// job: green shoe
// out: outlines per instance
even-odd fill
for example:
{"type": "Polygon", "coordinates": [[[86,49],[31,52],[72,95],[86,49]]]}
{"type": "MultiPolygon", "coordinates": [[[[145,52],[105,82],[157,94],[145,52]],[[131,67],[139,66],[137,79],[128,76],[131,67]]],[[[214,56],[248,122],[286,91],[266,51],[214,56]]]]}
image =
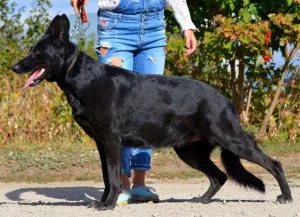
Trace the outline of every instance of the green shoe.
{"type": "Polygon", "coordinates": [[[123,191],[119,194],[116,204],[120,206],[129,204],[130,203],[132,199],[132,195],[131,195],[130,191],[126,190],[121,190],[123,191]]]}
{"type": "Polygon", "coordinates": [[[137,186],[139,187],[133,188],[131,190],[132,201],[137,202],[147,202],[151,201],[155,202],[159,202],[159,198],[158,194],[154,193],[155,191],[155,189],[151,187],[141,186],[137,186]]]}

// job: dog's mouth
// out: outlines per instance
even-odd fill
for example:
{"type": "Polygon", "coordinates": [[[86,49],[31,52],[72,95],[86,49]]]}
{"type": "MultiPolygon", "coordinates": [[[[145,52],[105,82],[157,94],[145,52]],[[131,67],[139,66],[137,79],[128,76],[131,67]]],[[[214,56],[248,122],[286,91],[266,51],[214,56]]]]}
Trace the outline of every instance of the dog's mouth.
{"type": "Polygon", "coordinates": [[[30,86],[31,87],[38,85],[40,83],[45,79],[46,75],[46,68],[44,67],[40,67],[38,68],[32,72],[30,76],[25,83],[22,89],[24,89],[30,86]]]}

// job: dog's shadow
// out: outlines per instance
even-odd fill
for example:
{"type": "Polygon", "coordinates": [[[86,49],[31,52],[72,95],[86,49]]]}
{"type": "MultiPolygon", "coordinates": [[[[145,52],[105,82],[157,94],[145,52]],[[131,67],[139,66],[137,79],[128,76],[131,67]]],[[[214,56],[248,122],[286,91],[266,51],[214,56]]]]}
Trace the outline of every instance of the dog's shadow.
{"type": "Polygon", "coordinates": [[[13,202],[17,202],[23,205],[33,205],[31,206],[39,205],[62,206],[84,206],[88,205],[91,201],[96,200],[100,200],[104,190],[103,188],[99,188],[84,186],[78,187],[58,187],[36,188],[23,188],[19,189],[6,193],[6,198],[13,202]],[[28,197],[27,195],[23,195],[28,193],[33,193],[36,195],[38,195],[36,199],[32,199],[32,196],[28,197]],[[46,196],[47,200],[42,201],[46,196]],[[56,201],[60,199],[62,201],[56,201]]]}
{"type": "MultiPolygon", "coordinates": [[[[85,186],[79,187],[52,187],[42,188],[23,188],[19,189],[9,192],[5,195],[10,201],[14,202],[18,202],[18,204],[36,206],[44,205],[51,206],[87,206],[91,201],[96,200],[100,200],[104,190],[103,188],[98,188],[85,186]],[[27,199],[25,193],[34,193],[34,194],[43,197],[37,197],[36,201],[31,201],[33,196],[28,196],[27,199]],[[44,197],[49,198],[43,202],[44,197]],[[55,201],[60,200],[62,201],[55,201]]],[[[182,199],[170,198],[168,199],[160,200],[159,204],[160,203],[181,203],[185,202],[196,203],[201,203],[191,199],[182,199]]],[[[226,203],[262,203],[267,201],[265,200],[245,200],[231,199],[226,201],[226,203]]],[[[215,203],[224,203],[225,201],[221,199],[214,199],[210,202],[215,203]]],[[[0,203],[1,204],[10,203],[9,202],[0,203]]]]}

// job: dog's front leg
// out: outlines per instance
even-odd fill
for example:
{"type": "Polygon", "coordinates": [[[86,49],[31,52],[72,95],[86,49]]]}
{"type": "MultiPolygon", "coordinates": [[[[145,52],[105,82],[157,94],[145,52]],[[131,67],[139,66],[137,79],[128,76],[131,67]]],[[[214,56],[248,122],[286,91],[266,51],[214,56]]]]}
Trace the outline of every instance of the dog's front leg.
{"type": "Polygon", "coordinates": [[[118,194],[120,193],[121,185],[121,141],[118,136],[114,134],[109,136],[107,132],[105,136],[99,135],[95,128],[88,119],[86,119],[83,115],[77,114],[73,110],[74,114],[75,121],[85,130],[85,132],[95,140],[97,144],[98,152],[99,152],[102,166],[103,179],[105,184],[105,189],[101,201],[94,201],[90,203],[89,207],[93,207],[97,209],[113,209],[115,206],[118,194]]]}
{"type": "Polygon", "coordinates": [[[117,198],[121,190],[121,142],[115,139],[99,143],[97,141],[97,145],[100,156],[102,166],[102,170],[105,188],[101,201],[93,201],[90,206],[99,210],[113,209],[115,207],[117,198]]]}
{"type": "Polygon", "coordinates": [[[105,202],[108,196],[110,189],[108,176],[107,165],[105,150],[104,150],[102,141],[97,141],[97,147],[100,157],[102,172],[103,179],[105,187],[102,197],[101,201],[104,202],[105,202]]]}

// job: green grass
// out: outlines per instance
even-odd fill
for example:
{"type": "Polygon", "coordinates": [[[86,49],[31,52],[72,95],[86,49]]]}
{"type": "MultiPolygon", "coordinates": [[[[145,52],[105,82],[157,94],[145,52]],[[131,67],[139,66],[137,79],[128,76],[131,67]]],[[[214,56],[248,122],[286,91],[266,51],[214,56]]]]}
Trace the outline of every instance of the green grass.
{"type": "Polygon", "coordinates": [[[99,165],[99,155],[94,143],[83,143],[58,140],[56,143],[52,142],[47,144],[41,143],[22,142],[14,141],[0,147],[0,181],[10,181],[43,182],[69,180],[92,180],[97,176],[98,181],[100,176],[99,173],[100,170],[99,165]],[[87,168],[91,168],[97,172],[89,174],[87,168]]]}
{"type": "Polygon", "coordinates": [[[196,178],[200,178],[204,177],[204,174],[200,173],[201,172],[194,170],[189,171],[173,172],[171,173],[170,171],[169,173],[167,172],[162,173],[158,172],[154,172],[154,174],[155,178],[160,179],[185,179],[196,178]]]}
{"type": "Polygon", "coordinates": [[[293,141],[288,143],[285,136],[280,136],[279,134],[279,136],[271,138],[267,138],[262,141],[259,143],[259,147],[263,149],[262,150],[268,153],[278,155],[286,155],[291,154],[300,153],[300,141],[298,140],[293,141]]]}
{"type": "Polygon", "coordinates": [[[90,140],[87,140],[87,142],[73,142],[67,139],[57,139],[56,141],[44,142],[39,143],[39,142],[22,141],[16,140],[12,140],[7,143],[4,145],[0,146],[0,152],[28,152],[26,153],[34,152],[38,152],[40,151],[45,152],[49,151],[56,152],[64,153],[62,152],[71,153],[76,153],[86,149],[96,150],[96,146],[95,143],[90,140]]]}
{"type": "MultiPolygon", "coordinates": [[[[270,136],[263,139],[263,140],[258,143],[259,147],[265,152],[270,154],[281,155],[287,155],[293,153],[300,153],[300,139],[299,137],[294,140],[289,142],[288,133],[289,132],[281,131],[275,134],[271,134],[270,136]]],[[[259,131],[259,128],[255,126],[251,125],[243,128],[253,136],[259,131]]]]}
{"type": "MultiPolygon", "coordinates": [[[[57,140],[57,142],[43,143],[20,142],[16,141],[0,146],[0,181],[8,182],[13,181],[40,182],[64,181],[79,180],[101,180],[99,164],[99,155],[97,151],[96,146],[93,142],[84,143],[78,142],[73,142],[62,140],[57,140]]],[[[176,178],[185,179],[202,177],[202,174],[187,167],[184,163],[180,161],[173,149],[161,149],[153,151],[153,165],[151,172],[154,178],[162,179],[165,178],[171,179],[176,178]]],[[[263,151],[272,156],[285,156],[296,155],[300,153],[300,143],[287,143],[280,140],[275,141],[271,140],[266,140],[259,144],[263,151]]],[[[220,154],[220,150],[216,149],[213,154],[214,157],[220,154]]],[[[291,168],[291,174],[295,170],[299,171],[299,167],[291,168]]]]}
{"type": "Polygon", "coordinates": [[[262,150],[268,153],[282,156],[283,155],[293,154],[300,153],[300,144],[292,143],[285,143],[269,142],[265,142],[261,144],[260,143],[260,148],[261,146],[262,150]]]}

